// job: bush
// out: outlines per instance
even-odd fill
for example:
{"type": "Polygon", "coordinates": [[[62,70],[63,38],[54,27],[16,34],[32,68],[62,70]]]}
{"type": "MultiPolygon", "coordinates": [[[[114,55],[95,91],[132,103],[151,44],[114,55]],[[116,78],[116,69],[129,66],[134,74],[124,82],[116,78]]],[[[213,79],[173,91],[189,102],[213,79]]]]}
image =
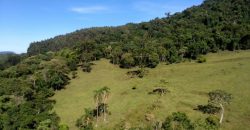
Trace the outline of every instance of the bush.
{"type": "Polygon", "coordinates": [[[127,53],[123,54],[121,58],[121,62],[120,67],[125,68],[130,68],[134,66],[135,64],[135,60],[132,54],[130,53],[127,53]]]}
{"type": "Polygon", "coordinates": [[[149,55],[148,61],[146,62],[148,62],[147,67],[151,68],[155,68],[159,63],[160,62],[159,55],[156,53],[151,53],[153,54],[149,55]]]}
{"type": "Polygon", "coordinates": [[[51,87],[55,90],[59,90],[64,88],[66,84],[70,83],[69,82],[69,77],[65,74],[61,72],[53,71],[55,70],[50,70],[49,73],[49,80],[48,82],[51,87]]]}
{"type": "Polygon", "coordinates": [[[91,63],[84,63],[82,66],[82,70],[85,72],[91,72],[92,68],[91,67],[91,63]]]}
{"type": "Polygon", "coordinates": [[[218,129],[220,124],[219,123],[219,119],[217,117],[213,116],[210,116],[205,119],[207,120],[205,120],[207,125],[211,127],[209,128],[218,129]]]}
{"type": "Polygon", "coordinates": [[[127,75],[130,75],[131,78],[137,77],[142,78],[148,73],[148,71],[144,69],[138,69],[140,70],[129,71],[128,70],[127,75]]]}
{"type": "Polygon", "coordinates": [[[166,130],[171,130],[175,128],[176,130],[176,128],[188,130],[194,130],[194,126],[190,119],[188,117],[185,113],[177,112],[173,112],[171,116],[167,117],[163,123],[163,128],[166,130]]]}
{"type": "Polygon", "coordinates": [[[77,118],[76,125],[80,130],[92,130],[94,129],[93,125],[94,121],[94,114],[92,109],[88,108],[86,109],[85,110],[85,114],[78,119],[77,118]]]}
{"type": "Polygon", "coordinates": [[[220,107],[217,107],[213,105],[209,104],[207,105],[199,105],[197,106],[197,110],[198,110],[204,113],[211,114],[215,114],[219,112],[220,111],[220,107]]]}
{"type": "Polygon", "coordinates": [[[165,88],[164,89],[165,86],[162,87],[159,87],[152,90],[154,91],[147,93],[150,94],[159,94],[161,96],[165,95],[166,93],[171,92],[165,88]]]}
{"type": "Polygon", "coordinates": [[[69,130],[69,129],[68,125],[64,124],[63,124],[59,126],[59,130],[69,130]]]}
{"type": "Polygon", "coordinates": [[[143,78],[148,72],[148,71],[144,69],[140,69],[139,72],[138,76],[139,78],[143,78]]]}
{"type": "Polygon", "coordinates": [[[199,56],[197,59],[198,64],[199,63],[203,63],[206,62],[206,58],[203,56],[199,56]]]}
{"type": "Polygon", "coordinates": [[[219,119],[215,116],[211,116],[207,117],[204,121],[203,119],[198,119],[195,124],[195,128],[198,130],[218,130],[220,125],[219,123],[219,119]]]}
{"type": "Polygon", "coordinates": [[[71,71],[73,71],[77,70],[77,62],[73,60],[68,60],[67,63],[67,65],[71,71]]]}
{"type": "Polygon", "coordinates": [[[187,56],[190,58],[195,59],[201,54],[207,54],[209,49],[209,48],[206,42],[202,41],[198,43],[194,43],[190,44],[190,46],[188,48],[188,52],[187,56]]]}
{"type": "Polygon", "coordinates": [[[72,72],[72,77],[73,79],[77,78],[77,72],[75,71],[72,72]]]}

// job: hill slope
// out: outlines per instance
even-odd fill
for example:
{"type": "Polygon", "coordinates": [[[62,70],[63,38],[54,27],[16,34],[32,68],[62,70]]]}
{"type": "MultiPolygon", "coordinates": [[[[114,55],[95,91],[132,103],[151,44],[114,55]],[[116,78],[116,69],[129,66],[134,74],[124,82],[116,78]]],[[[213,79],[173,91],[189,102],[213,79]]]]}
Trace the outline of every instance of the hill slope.
{"type": "Polygon", "coordinates": [[[108,124],[102,124],[97,128],[102,130],[105,129],[109,130],[123,121],[125,121],[132,126],[142,126],[142,123],[148,123],[145,120],[145,114],[150,113],[154,114],[156,118],[162,120],[172,112],[180,111],[185,112],[190,116],[193,121],[199,118],[203,118],[208,116],[197,111],[193,110],[197,105],[206,104],[208,99],[206,95],[210,90],[221,89],[233,94],[233,101],[226,109],[224,125],[222,123],[222,128],[226,130],[234,130],[238,129],[243,130],[249,128],[250,106],[250,96],[249,81],[250,73],[246,70],[250,70],[250,51],[242,51],[238,52],[222,52],[215,54],[208,54],[207,57],[208,62],[202,64],[191,62],[187,62],[168,66],[161,64],[154,69],[149,69],[149,73],[144,79],[132,78],[126,76],[127,69],[121,69],[117,66],[111,64],[106,60],[96,61],[92,73],[85,73],[78,70],[79,78],[72,80],[65,90],[58,91],[53,98],[57,101],[55,106],[55,110],[61,118],[61,122],[69,125],[72,130],[76,129],[75,124],[76,120],[84,113],[84,108],[94,108],[93,91],[105,86],[111,87],[111,95],[108,102],[110,110],[112,114],[108,116],[108,124]],[[148,94],[154,87],[160,84],[160,80],[164,80],[167,82],[166,86],[171,92],[160,98],[157,96],[148,94]],[[152,106],[158,102],[161,107],[155,110],[152,110],[152,106]],[[132,87],[138,88],[133,91],[132,87]]]}
{"type": "Polygon", "coordinates": [[[71,47],[80,42],[92,41],[98,45],[113,45],[114,43],[123,44],[137,43],[144,38],[146,32],[148,35],[148,40],[157,42],[155,43],[170,43],[170,46],[176,46],[177,50],[184,46],[188,47],[192,44],[194,45],[202,43],[206,43],[210,51],[216,51],[219,49],[227,49],[231,50],[238,49],[246,49],[250,48],[250,42],[246,45],[245,41],[249,39],[250,31],[250,4],[249,0],[205,0],[203,4],[189,8],[182,12],[171,15],[167,14],[166,18],[157,18],[148,22],[146,22],[135,24],[130,23],[126,25],[117,27],[103,27],[84,29],[78,30],[74,32],[38,42],[35,42],[31,44],[28,50],[28,54],[32,55],[50,51],[57,51],[66,47],[71,47]]]}
{"type": "MultiPolygon", "coordinates": [[[[60,115],[62,123],[69,124],[71,129],[76,129],[75,124],[77,119],[84,114],[84,108],[94,108],[93,91],[105,86],[111,87],[111,95],[108,102],[110,113],[107,124],[100,122],[98,129],[105,129],[110,130],[116,126],[125,125],[145,128],[150,122],[145,121],[145,114],[151,114],[157,119],[162,120],[172,112],[180,111],[187,113],[192,121],[209,116],[193,110],[198,105],[206,105],[208,100],[207,92],[216,89],[222,89],[234,95],[233,103],[226,107],[225,118],[222,128],[226,129],[245,129],[249,127],[249,102],[250,96],[249,83],[250,51],[234,51],[242,49],[250,49],[250,0],[205,0],[202,5],[189,8],[182,12],[162,18],[157,18],[148,22],[136,24],[129,24],[117,27],[106,27],[85,29],[39,42],[32,43],[28,50],[28,55],[7,58],[7,62],[14,63],[9,65],[1,67],[0,76],[0,129],[58,129],[67,125],[59,126],[60,121],[53,109],[60,115]],[[161,85],[162,80],[170,91],[165,96],[149,95],[155,87],[161,85]],[[126,75],[128,69],[122,69],[118,67],[135,69],[139,76],[143,76],[145,68],[150,73],[141,79],[131,78],[126,75]],[[195,59],[204,60],[203,53],[218,52],[220,53],[207,55],[208,62],[201,64],[184,61],[195,59]],[[71,80],[69,76],[78,69],[78,79],[71,80]],[[232,50],[232,52],[223,52],[219,50],[232,50]],[[55,108],[53,98],[57,101],[55,108]],[[172,63],[179,63],[181,64],[166,65],[172,63]]],[[[79,123],[89,122],[95,115],[95,111],[89,110],[91,116],[79,123]]]]}

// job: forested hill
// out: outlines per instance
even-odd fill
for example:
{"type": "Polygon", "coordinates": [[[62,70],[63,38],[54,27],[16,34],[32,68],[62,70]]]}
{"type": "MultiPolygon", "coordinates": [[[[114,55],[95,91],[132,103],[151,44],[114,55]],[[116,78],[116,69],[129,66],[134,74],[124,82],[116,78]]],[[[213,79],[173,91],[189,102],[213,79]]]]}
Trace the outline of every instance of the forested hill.
{"type": "Polygon", "coordinates": [[[167,49],[171,46],[175,46],[177,50],[183,49],[183,47],[191,48],[195,45],[200,46],[206,46],[202,49],[215,52],[219,49],[227,49],[231,50],[238,49],[246,49],[250,48],[249,42],[246,44],[249,39],[250,29],[250,0],[205,0],[203,4],[189,8],[180,13],[176,13],[172,15],[166,12],[166,17],[162,18],[157,18],[148,22],[145,22],[137,24],[130,23],[123,26],[115,27],[102,27],[83,29],[64,35],[38,42],[32,43],[28,49],[28,55],[34,55],[40,53],[51,51],[56,51],[66,47],[71,47],[80,42],[91,41],[98,45],[106,46],[110,45],[115,46],[114,44],[120,44],[124,45],[135,44],[146,39],[149,42],[164,45],[167,49]]]}

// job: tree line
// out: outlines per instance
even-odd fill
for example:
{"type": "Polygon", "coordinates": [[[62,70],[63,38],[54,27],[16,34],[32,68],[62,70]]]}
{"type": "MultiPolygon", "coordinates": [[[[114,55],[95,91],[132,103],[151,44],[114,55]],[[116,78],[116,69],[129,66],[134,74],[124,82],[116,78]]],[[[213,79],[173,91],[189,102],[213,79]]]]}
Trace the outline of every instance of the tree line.
{"type": "Polygon", "coordinates": [[[123,26],[113,27],[103,27],[83,29],[64,35],[38,42],[32,43],[28,49],[28,55],[34,55],[50,51],[58,51],[64,48],[69,48],[74,50],[74,48],[82,48],[76,52],[84,52],[80,58],[84,61],[84,65],[87,71],[89,66],[88,61],[100,58],[109,58],[113,64],[118,64],[122,67],[128,68],[134,66],[138,66],[142,64],[147,67],[155,67],[159,62],[176,63],[181,62],[185,58],[195,59],[201,55],[210,52],[216,52],[220,50],[227,50],[250,49],[250,21],[249,17],[250,15],[249,2],[246,0],[205,0],[203,4],[189,8],[180,13],[170,14],[172,13],[166,13],[166,17],[161,18],[157,18],[148,22],[143,22],[138,24],[130,23],[123,26]]]}

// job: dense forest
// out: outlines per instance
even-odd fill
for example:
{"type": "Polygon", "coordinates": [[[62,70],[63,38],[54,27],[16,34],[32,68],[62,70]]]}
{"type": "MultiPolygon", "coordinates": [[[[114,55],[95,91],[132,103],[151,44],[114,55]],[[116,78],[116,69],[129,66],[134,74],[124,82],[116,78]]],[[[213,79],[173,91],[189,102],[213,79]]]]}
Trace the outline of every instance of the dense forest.
{"type": "Polygon", "coordinates": [[[166,61],[171,63],[180,62],[183,57],[196,59],[199,54],[205,54],[208,52],[216,52],[220,50],[250,49],[249,40],[249,29],[250,31],[249,22],[250,12],[249,8],[250,4],[249,0],[206,0],[202,5],[189,8],[181,13],[176,13],[172,15],[170,13],[166,13],[166,17],[162,18],[157,18],[148,22],[145,22],[137,24],[130,23],[126,25],[117,27],[104,27],[84,29],[78,31],[39,42],[32,43],[28,50],[28,54],[31,55],[52,51],[57,51],[66,47],[72,48],[74,46],[81,44],[87,44],[93,48],[89,51],[90,56],[94,59],[100,57],[110,58],[115,63],[124,65],[122,59],[131,56],[134,61],[130,66],[138,65],[138,58],[142,55],[148,60],[149,64],[156,64],[160,61],[166,61]],[[141,54],[140,52],[144,52],[145,54],[141,54]]]}
{"type": "MultiPolygon", "coordinates": [[[[139,71],[139,77],[143,77],[144,67],[155,68],[161,61],[169,64],[182,62],[187,59],[197,59],[202,63],[204,60],[202,55],[212,52],[216,52],[220,50],[231,50],[229,51],[250,49],[250,0],[206,0],[200,5],[189,8],[180,13],[171,14],[166,12],[166,17],[162,18],[157,18],[148,22],[138,23],[139,24],[130,23],[123,26],[113,27],[100,27],[83,29],[64,35],[42,41],[32,43],[28,49],[27,54],[18,55],[12,54],[1,56],[0,65],[0,128],[5,130],[26,129],[37,129],[41,130],[54,129],[66,129],[65,125],[59,125],[60,118],[52,111],[55,101],[49,98],[54,95],[55,91],[63,89],[69,83],[71,79],[76,77],[76,71],[79,66],[85,72],[91,72],[92,61],[102,58],[108,58],[112,64],[117,64],[123,68],[129,68],[137,66],[141,68],[139,71]]],[[[182,113],[173,113],[173,115],[169,116],[165,122],[163,129],[171,129],[167,122],[180,121],[185,129],[195,129],[186,115],[182,113]]],[[[78,122],[79,128],[85,129],[92,129],[87,126],[83,126],[78,122]]],[[[85,110],[90,113],[90,117],[80,117],[83,118],[94,118],[90,111],[85,110]]],[[[214,119],[208,118],[208,123],[214,122],[214,119]]]]}

